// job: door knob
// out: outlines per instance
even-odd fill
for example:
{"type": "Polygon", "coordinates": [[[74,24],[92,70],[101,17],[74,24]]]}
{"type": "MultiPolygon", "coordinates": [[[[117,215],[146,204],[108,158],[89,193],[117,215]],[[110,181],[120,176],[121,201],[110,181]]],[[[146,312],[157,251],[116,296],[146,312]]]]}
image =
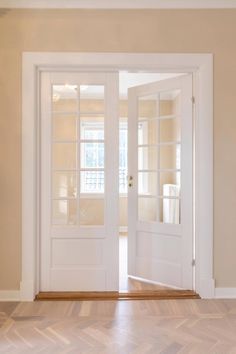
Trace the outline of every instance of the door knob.
{"type": "Polygon", "coordinates": [[[131,187],[133,186],[133,176],[129,176],[128,179],[128,186],[131,187]]]}

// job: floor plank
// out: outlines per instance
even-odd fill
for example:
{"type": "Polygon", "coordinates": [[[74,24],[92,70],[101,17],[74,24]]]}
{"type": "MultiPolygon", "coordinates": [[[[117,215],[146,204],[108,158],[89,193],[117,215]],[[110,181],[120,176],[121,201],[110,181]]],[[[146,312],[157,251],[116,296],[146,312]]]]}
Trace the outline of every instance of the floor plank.
{"type": "Polygon", "coordinates": [[[0,311],[4,320],[0,329],[0,353],[46,353],[107,354],[185,354],[236,354],[236,300],[179,300],[159,301],[151,300],[149,301],[85,301],[29,302],[14,304],[8,303],[0,304],[0,311]]]}

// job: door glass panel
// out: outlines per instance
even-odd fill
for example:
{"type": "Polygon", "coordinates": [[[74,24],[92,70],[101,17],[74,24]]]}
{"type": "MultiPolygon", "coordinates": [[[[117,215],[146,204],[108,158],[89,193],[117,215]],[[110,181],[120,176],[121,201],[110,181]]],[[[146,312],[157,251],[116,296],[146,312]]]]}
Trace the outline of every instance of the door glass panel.
{"type": "Polygon", "coordinates": [[[179,118],[176,118],[172,119],[161,119],[159,123],[160,125],[160,142],[180,142],[180,120],[179,118]]]}
{"type": "Polygon", "coordinates": [[[158,132],[158,128],[159,124],[157,119],[152,119],[154,120],[144,121],[139,121],[138,126],[138,144],[140,145],[153,144],[157,144],[159,141],[158,132]]]}
{"type": "Polygon", "coordinates": [[[81,171],[80,174],[80,192],[83,193],[104,193],[104,171],[81,171]]]}
{"type": "Polygon", "coordinates": [[[53,201],[52,210],[52,223],[55,225],[68,225],[68,224],[72,225],[76,224],[76,204],[77,204],[76,200],[55,200],[53,201]]]}
{"type": "Polygon", "coordinates": [[[76,148],[77,144],[75,143],[54,143],[53,146],[53,168],[56,169],[60,169],[64,170],[71,169],[76,169],[76,148]]]}
{"type": "Polygon", "coordinates": [[[160,94],[160,101],[159,106],[160,104],[160,109],[159,116],[163,117],[164,116],[175,116],[180,114],[180,90],[173,90],[169,91],[165,91],[161,93],[160,94]]]}
{"type": "Polygon", "coordinates": [[[155,172],[138,172],[138,188],[139,194],[146,194],[154,196],[157,195],[157,173],[155,172]]]}
{"type": "Polygon", "coordinates": [[[102,85],[81,85],[80,88],[80,112],[83,113],[95,113],[93,112],[102,113],[105,111],[104,96],[104,86],[102,85]]]}
{"type": "Polygon", "coordinates": [[[77,89],[78,91],[77,85],[70,85],[66,84],[64,85],[53,85],[52,89],[53,93],[52,107],[53,111],[62,113],[65,112],[77,112],[78,110],[78,104],[77,89]]]}
{"type": "Polygon", "coordinates": [[[81,150],[81,168],[104,168],[104,143],[100,143],[86,142],[87,143],[82,143],[80,144],[81,150]]]}
{"type": "Polygon", "coordinates": [[[89,226],[102,225],[104,224],[104,199],[102,198],[95,198],[91,197],[85,198],[84,197],[80,199],[80,207],[79,211],[80,219],[80,225],[85,225],[89,226]]]}
{"type": "Polygon", "coordinates": [[[159,181],[160,183],[159,196],[166,196],[179,197],[180,195],[180,172],[174,173],[176,172],[160,172],[160,176],[159,181]]]}
{"type": "Polygon", "coordinates": [[[168,145],[160,146],[160,169],[179,169],[180,167],[180,144],[174,144],[172,145],[168,145]]]}
{"type": "Polygon", "coordinates": [[[150,96],[145,96],[139,97],[138,102],[138,114],[139,120],[157,118],[158,116],[158,95],[148,95],[150,96]]]}
{"type": "Polygon", "coordinates": [[[160,202],[160,222],[171,224],[180,224],[180,199],[174,199],[164,198],[159,200],[160,202]]]}
{"type": "Polygon", "coordinates": [[[138,200],[138,219],[141,221],[148,221],[146,222],[153,221],[157,221],[158,217],[157,212],[157,199],[155,198],[139,197],[138,200]]]}
{"type": "Polygon", "coordinates": [[[141,170],[157,170],[158,166],[158,149],[155,145],[154,147],[150,146],[148,147],[139,147],[138,150],[138,169],[141,170]]]}
{"type": "Polygon", "coordinates": [[[80,138],[83,140],[87,139],[88,140],[104,140],[104,117],[96,116],[98,117],[94,116],[90,117],[91,116],[80,117],[80,138]]]}
{"type": "Polygon", "coordinates": [[[77,191],[76,184],[77,186],[76,179],[76,173],[72,172],[68,172],[64,171],[66,172],[53,172],[53,197],[56,198],[75,198],[77,195],[77,191]]]}
{"type": "Polygon", "coordinates": [[[72,141],[76,140],[76,116],[70,115],[71,116],[65,115],[55,115],[53,119],[53,140],[60,141],[72,141]]]}

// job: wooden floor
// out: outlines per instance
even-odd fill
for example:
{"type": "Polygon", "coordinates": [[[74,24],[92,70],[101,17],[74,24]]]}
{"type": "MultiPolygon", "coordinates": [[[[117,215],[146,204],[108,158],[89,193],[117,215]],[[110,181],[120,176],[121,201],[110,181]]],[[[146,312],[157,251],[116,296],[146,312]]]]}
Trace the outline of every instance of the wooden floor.
{"type": "Polygon", "coordinates": [[[54,302],[0,303],[0,353],[20,353],[24,354],[38,353],[109,354],[194,354],[236,354],[236,300],[184,300],[150,301],[119,301],[54,302]]]}

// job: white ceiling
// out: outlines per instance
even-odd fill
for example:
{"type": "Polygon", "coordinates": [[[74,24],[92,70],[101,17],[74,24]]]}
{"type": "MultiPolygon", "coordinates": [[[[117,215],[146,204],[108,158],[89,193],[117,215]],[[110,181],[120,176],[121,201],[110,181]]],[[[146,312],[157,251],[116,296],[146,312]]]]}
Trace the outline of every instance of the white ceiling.
{"type": "Polygon", "coordinates": [[[0,0],[0,8],[61,8],[65,9],[71,8],[100,9],[189,9],[202,9],[211,9],[217,8],[221,9],[226,8],[236,8],[236,0],[0,0]]]}

